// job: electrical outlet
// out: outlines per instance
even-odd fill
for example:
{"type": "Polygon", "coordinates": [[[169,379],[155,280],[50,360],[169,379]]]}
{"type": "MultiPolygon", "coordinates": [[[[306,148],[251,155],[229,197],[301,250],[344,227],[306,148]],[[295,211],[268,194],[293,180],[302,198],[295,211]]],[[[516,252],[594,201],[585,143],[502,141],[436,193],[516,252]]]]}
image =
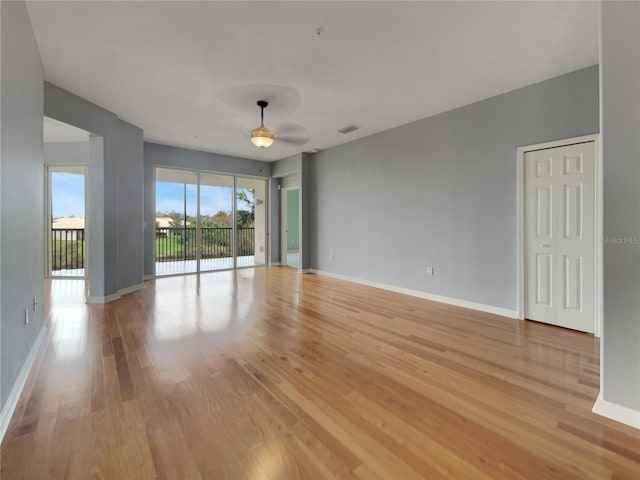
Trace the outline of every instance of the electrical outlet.
{"type": "Polygon", "coordinates": [[[335,258],[334,254],[332,253],[334,252],[330,253],[329,257],[332,262],[335,258]]]}
{"type": "Polygon", "coordinates": [[[27,325],[29,322],[29,310],[27,307],[25,310],[24,324],[27,325]]]}
{"type": "Polygon", "coordinates": [[[427,276],[432,276],[434,275],[434,271],[433,267],[428,267],[427,266],[426,271],[427,276]]]}
{"type": "Polygon", "coordinates": [[[33,307],[33,311],[36,312],[38,303],[36,297],[33,297],[33,304],[32,302],[33,307]]]}

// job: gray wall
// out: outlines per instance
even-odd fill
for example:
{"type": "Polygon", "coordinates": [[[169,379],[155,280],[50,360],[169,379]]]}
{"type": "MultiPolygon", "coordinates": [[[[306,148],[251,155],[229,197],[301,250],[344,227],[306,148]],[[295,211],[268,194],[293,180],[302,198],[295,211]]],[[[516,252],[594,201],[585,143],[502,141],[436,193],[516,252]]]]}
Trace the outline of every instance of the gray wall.
{"type": "Polygon", "coordinates": [[[302,154],[297,154],[277,161],[272,164],[272,170],[271,177],[278,178],[293,175],[297,175],[300,173],[302,160],[302,154]]]}
{"type": "Polygon", "coordinates": [[[312,155],[303,152],[301,160],[300,179],[300,257],[300,267],[304,270],[313,268],[311,260],[312,256],[311,251],[311,244],[312,194],[312,175],[311,171],[312,155]]]}
{"type": "Polygon", "coordinates": [[[68,142],[46,143],[44,145],[44,162],[51,165],[58,164],[89,164],[89,141],[85,142],[68,142]]]}
{"type": "Polygon", "coordinates": [[[90,298],[98,299],[116,294],[119,289],[142,283],[143,275],[141,266],[143,225],[142,210],[142,196],[139,190],[143,182],[142,130],[119,119],[117,115],[56,86],[46,81],[44,115],[93,133],[103,138],[90,137],[90,162],[87,194],[89,206],[88,222],[90,239],[89,258],[89,268],[90,298]]]}
{"type": "Polygon", "coordinates": [[[516,171],[517,147],[599,132],[598,67],[594,66],[320,152],[314,155],[310,165],[311,193],[311,266],[317,269],[416,290],[516,310],[516,171]],[[426,266],[434,266],[435,276],[426,277],[426,266]]]}
{"type": "Polygon", "coordinates": [[[33,297],[42,305],[44,267],[44,214],[43,135],[43,68],[24,2],[0,2],[1,30],[1,136],[0,215],[2,219],[0,237],[0,326],[1,340],[0,405],[3,407],[43,323],[40,309],[31,310],[33,297]],[[24,310],[28,308],[31,319],[28,325],[24,325],[24,310]]]}
{"type": "Polygon", "coordinates": [[[206,171],[228,174],[267,178],[271,176],[271,163],[187,149],[146,142],[144,146],[144,221],[145,228],[144,239],[144,276],[150,276],[154,274],[155,209],[155,188],[154,181],[155,167],[159,166],[206,171]]]}
{"type": "MultiPolygon", "coordinates": [[[[105,199],[104,192],[105,188],[103,175],[104,163],[104,136],[89,136],[89,163],[86,194],[87,210],[86,232],[88,255],[87,271],[89,282],[89,295],[94,297],[105,296],[105,277],[104,264],[106,260],[105,255],[105,237],[104,233],[105,225],[105,199]]],[[[116,264],[116,259],[111,260],[116,264]]]]}
{"type": "Polygon", "coordinates": [[[281,204],[280,191],[276,188],[280,182],[280,178],[271,178],[270,183],[270,205],[269,228],[270,233],[269,240],[269,264],[277,264],[281,262],[280,229],[280,218],[281,204]]]}
{"type": "Polygon", "coordinates": [[[119,147],[117,171],[117,223],[118,247],[117,251],[118,259],[118,290],[138,285],[143,282],[144,262],[144,238],[143,193],[144,175],[143,130],[119,119],[119,147]]]}
{"type": "Polygon", "coordinates": [[[602,48],[601,53],[602,85],[603,211],[605,244],[603,248],[604,276],[604,314],[602,344],[602,395],[604,400],[640,411],[640,193],[640,2],[602,2],[602,48]]]}

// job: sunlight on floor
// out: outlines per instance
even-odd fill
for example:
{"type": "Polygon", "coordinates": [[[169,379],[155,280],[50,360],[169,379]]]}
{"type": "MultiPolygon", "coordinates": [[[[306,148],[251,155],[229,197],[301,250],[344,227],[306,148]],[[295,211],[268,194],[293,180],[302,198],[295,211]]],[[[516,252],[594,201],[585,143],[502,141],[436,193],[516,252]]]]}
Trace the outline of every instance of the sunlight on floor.
{"type": "Polygon", "coordinates": [[[52,308],[48,326],[51,330],[51,347],[55,352],[58,359],[65,361],[72,361],[86,354],[89,314],[89,310],[86,304],[86,280],[56,279],[45,280],[45,288],[48,288],[48,298],[52,308]]]}

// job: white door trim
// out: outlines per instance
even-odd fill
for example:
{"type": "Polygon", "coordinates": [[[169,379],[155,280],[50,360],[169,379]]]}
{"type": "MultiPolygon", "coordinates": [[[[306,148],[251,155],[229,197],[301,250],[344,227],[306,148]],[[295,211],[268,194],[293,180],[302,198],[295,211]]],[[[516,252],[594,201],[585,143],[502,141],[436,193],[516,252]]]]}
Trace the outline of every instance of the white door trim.
{"type": "Polygon", "coordinates": [[[281,265],[298,269],[299,267],[290,265],[287,260],[287,242],[288,238],[287,233],[288,229],[287,214],[287,192],[293,190],[300,188],[299,184],[292,184],[294,185],[282,186],[280,190],[280,204],[281,202],[280,221],[280,249],[281,265]]]}
{"type": "Polygon", "coordinates": [[[524,226],[525,222],[524,177],[524,158],[526,152],[559,147],[581,143],[594,142],[595,152],[595,241],[595,304],[596,320],[594,336],[600,337],[602,330],[602,295],[603,291],[602,280],[602,257],[603,239],[602,216],[602,171],[600,151],[600,134],[592,134],[583,136],[520,147],[517,150],[517,280],[517,310],[519,319],[524,320],[525,316],[525,302],[526,274],[524,226]]]}
{"type": "Polygon", "coordinates": [[[286,255],[287,232],[287,218],[286,191],[293,187],[281,187],[279,191],[280,197],[280,263],[284,266],[288,266],[286,255]]]}

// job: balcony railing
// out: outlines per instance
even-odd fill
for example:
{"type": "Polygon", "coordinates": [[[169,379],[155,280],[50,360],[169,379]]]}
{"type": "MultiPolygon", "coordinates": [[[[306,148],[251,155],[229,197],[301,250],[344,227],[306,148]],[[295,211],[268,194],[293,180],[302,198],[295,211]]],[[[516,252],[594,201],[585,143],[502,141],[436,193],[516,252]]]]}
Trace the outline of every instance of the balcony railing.
{"type": "Polygon", "coordinates": [[[51,231],[51,268],[53,271],[64,270],[84,269],[85,238],[85,229],[59,229],[53,228],[51,231]]]}
{"type": "MultiPolygon", "coordinates": [[[[156,232],[156,262],[183,260],[193,260],[197,259],[196,240],[196,228],[190,227],[157,227],[156,232]]],[[[232,257],[232,228],[212,227],[201,227],[201,258],[225,258],[232,257]]],[[[236,256],[254,255],[255,249],[255,228],[238,227],[236,231],[236,256]]]]}
{"type": "MultiPolygon", "coordinates": [[[[62,270],[84,269],[85,237],[85,229],[57,229],[53,228],[51,232],[51,267],[53,271],[62,270]]],[[[168,228],[156,228],[156,261],[196,260],[196,228],[166,227],[168,228]]],[[[232,228],[202,227],[201,258],[227,258],[232,257],[232,228]]],[[[255,255],[255,228],[238,227],[236,231],[236,253],[237,257],[255,255]]]]}

